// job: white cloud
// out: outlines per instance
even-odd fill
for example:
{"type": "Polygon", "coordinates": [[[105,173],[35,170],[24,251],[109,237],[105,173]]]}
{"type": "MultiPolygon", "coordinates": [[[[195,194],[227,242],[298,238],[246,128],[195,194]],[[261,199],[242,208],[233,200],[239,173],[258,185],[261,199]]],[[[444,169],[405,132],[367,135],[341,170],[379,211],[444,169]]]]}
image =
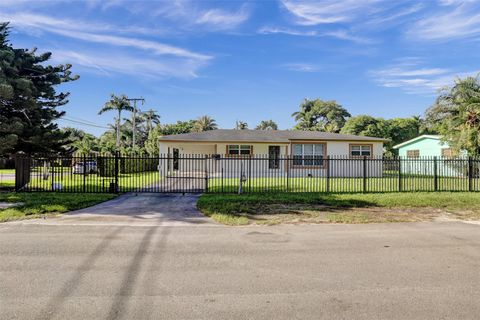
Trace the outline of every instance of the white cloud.
{"type": "Polygon", "coordinates": [[[201,12],[195,22],[197,24],[204,25],[208,25],[214,27],[218,29],[232,29],[238,26],[244,22],[249,18],[249,13],[245,6],[242,6],[238,11],[234,12],[229,12],[224,10],[218,9],[212,9],[201,12]]]}
{"type": "Polygon", "coordinates": [[[328,36],[343,40],[346,40],[361,44],[370,44],[374,42],[374,41],[368,38],[354,35],[349,32],[345,30],[336,30],[332,31],[326,32],[322,34],[324,36],[328,36]]]}
{"type": "Polygon", "coordinates": [[[281,67],[287,70],[291,71],[302,72],[306,72],[310,73],[314,72],[318,72],[322,69],[321,68],[320,66],[306,63],[290,63],[286,64],[283,64],[281,67]]]}
{"type": "Polygon", "coordinates": [[[408,93],[415,94],[433,94],[442,88],[448,85],[451,85],[456,77],[463,77],[476,74],[478,72],[455,72],[449,69],[441,68],[432,68],[421,66],[421,60],[417,59],[405,59],[397,63],[389,66],[385,68],[369,72],[370,76],[380,85],[384,87],[395,88],[399,88],[408,93]]]}
{"type": "MultiPolygon", "coordinates": [[[[124,46],[148,51],[154,54],[161,55],[170,55],[187,58],[201,60],[208,60],[212,56],[196,53],[185,49],[154,41],[146,40],[135,38],[95,33],[95,31],[111,31],[114,27],[107,24],[91,24],[87,22],[57,19],[41,15],[27,14],[16,14],[6,17],[14,26],[22,28],[33,28],[35,33],[40,30],[88,42],[100,43],[107,45],[124,46]]],[[[0,15],[1,20],[6,18],[0,15]]]]}
{"type": "Polygon", "coordinates": [[[402,9],[394,10],[393,14],[381,15],[368,19],[364,23],[371,25],[375,25],[377,28],[380,24],[385,28],[386,24],[397,23],[397,24],[405,21],[404,17],[405,18],[410,18],[413,14],[418,12],[425,8],[425,4],[421,3],[417,3],[413,5],[402,9]]]}
{"type": "Polygon", "coordinates": [[[454,2],[450,2],[448,7],[447,7],[440,12],[435,12],[424,17],[415,22],[407,32],[407,36],[414,39],[433,40],[446,40],[466,38],[476,37],[480,36],[480,14],[478,6],[462,3],[458,5],[454,2]],[[451,6],[455,6],[456,7],[452,10],[451,6]]]}
{"type": "MultiPolygon", "coordinates": [[[[213,57],[209,55],[199,53],[183,48],[156,41],[126,36],[115,35],[116,32],[126,32],[126,29],[118,28],[114,25],[77,20],[62,19],[29,13],[8,14],[7,20],[11,21],[14,28],[40,37],[43,33],[60,35],[78,41],[72,42],[64,42],[61,49],[56,50],[54,43],[49,50],[53,53],[52,60],[58,63],[72,63],[76,68],[105,75],[110,75],[114,73],[126,74],[137,77],[164,78],[173,77],[187,79],[197,77],[198,70],[206,65],[213,57]],[[90,51],[83,45],[79,45],[78,40],[87,43],[95,43],[95,52],[90,51]],[[122,47],[128,49],[122,51],[122,47]]],[[[5,19],[4,15],[0,14],[0,20],[5,19]]],[[[134,33],[134,28],[130,29],[134,33]]]]}
{"type": "Polygon", "coordinates": [[[345,0],[341,1],[337,0],[313,1],[303,1],[282,0],[283,5],[295,18],[298,24],[307,26],[323,24],[328,24],[353,21],[360,14],[365,15],[366,12],[376,10],[376,8],[372,7],[372,4],[379,2],[379,0],[345,0]]]}
{"type": "Polygon", "coordinates": [[[170,58],[156,59],[130,56],[123,54],[116,54],[112,52],[99,52],[89,53],[70,50],[54,50],[52,52],[52,61],[56,63],[73,63],[75,69],[80,69],[104,75],[111,75],[114,73],[125,74],[141,78],[176,78],[189,79],[197,77],[197,70],[202,67],[205,63],[197,60],[189,60],[174,58],[170,58]]]}
{"type": "Polygon", "coordinates": [[[35,33],[36,29],[55,28],[60,28],[66,30],[79,30],[83,32],[106,32],[120,34],[146,34],[151,35],[166,34],[166,32],[162,32],[162,30],[142,27],[133,25],[124,26],[114,25],[106,23],[98,23],[91,21],[76,20],[63,18],[61,19],[39,14],[17,12],[17,13],[4,14],[0,13],[0,20],[11,22],[13,26],[35,33]]]}
{"type": "Polygon", "coordinates": [[[211,56],[195,53],[185,49],[161,43],[153,41],[124,37],[99,34],[87,33],[76,31],[48,30],[54,33],[90,42],[102,43],[103,44],[121,46],[131,47],[139,49],[146,50],[158,55],[173,55],[173,56],[189,58],[200,60],[209,60],[211,56]]]}
{"type": "Polygon", "coordinates": [[[315,31],[311,30],[312,31],[297,30],[288,28],[272,27],[265,26],[265,27],[260,28],[257,33],[264,34],[283,34],[299,36],[316,36],[319,34],[315,31]]]}
{"type": "Polygon", "coordinates": [[[375,42],[368,38],[363,37],[352,34],[349,31],[341,29],[323,32],[318,32],[314,30],[300,30],[288,28],[270,27],[266,26],[259,29],[258,33],[267,35],[268,34],[283,34],[295,36],[305,36],[330,37],[362,44],[367,44],[375,42]]]}

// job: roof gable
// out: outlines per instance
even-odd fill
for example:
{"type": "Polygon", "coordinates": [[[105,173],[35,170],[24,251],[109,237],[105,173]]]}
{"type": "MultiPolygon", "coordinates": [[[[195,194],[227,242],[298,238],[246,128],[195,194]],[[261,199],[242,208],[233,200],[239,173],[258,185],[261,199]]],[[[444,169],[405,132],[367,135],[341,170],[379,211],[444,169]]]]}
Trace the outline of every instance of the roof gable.
{"type": "Polygon", "coordinates": [[[394,149],[396,149],[418,142],[422,140],[429,139],[435,140],[439,140],[442,138],[438,135],[421,135],[417,137],[406,141],[402,143],[393,146],[394,149]]]}

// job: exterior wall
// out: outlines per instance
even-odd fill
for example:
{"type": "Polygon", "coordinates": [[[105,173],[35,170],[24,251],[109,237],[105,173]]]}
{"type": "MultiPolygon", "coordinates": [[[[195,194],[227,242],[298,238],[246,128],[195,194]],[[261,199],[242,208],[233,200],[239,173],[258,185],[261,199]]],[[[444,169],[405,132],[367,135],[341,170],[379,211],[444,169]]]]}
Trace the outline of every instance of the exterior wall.
{"type": "MultiPolygon", "coordinates": [[[[294,166],[292,161],[279,160],[277,168],[270,168],[268,157],[268,146],[280,146],[280,160],[292,155],[291,143],[256,143],[240,142],[224,143],[202,142],[160,142],[160,153],[164,155],[173,153],[173,148],[179,149],[180,157],[178,164],[178,172],[203,172],[208,171],[210,176],[219,176],[238,178],[242,175],[253,177],[278,177],[282,176],[299,177],[327,177],[327,163],[325,159],[322,166],[294,166]],[[253,146],[254,159],[226,156],[228,144],[244,144],[253,146]],[[193,161],[189,160],[190,157],[195,157],[209,156],[215,154],[222,155],[221,159],[206,157],[204,161],[197,160],[193,161]]],[[[362,177],[364,169],[363,158],[345,160],[350,157],[350,148],[352,144],[372,145],[373,157],[380,158],[383,153],[383,144],[379,142],[331,141],[324,142],[302,141],[292,141],[292,144],[299,143],[325,143],[327,156],[334,158],[343,158],[344,160],[330,160],[330,177],[362,177]]],[[[383,164],[381,160],[377,162],[370,162],[366,169],[366,175],[370,177],[381,176],[383,171],[383,164]]],[[[173,166],[173,159],[164,159],[160,165],[161,170],[171,174],[173,166]]]]}
{"type": "Polygon", "coordinates": [[[431,157],[435,156],[440,157],[442,148],[448,148],[448,145],[442,143],[440,140],[427,137],[423,138],[425,139],[418,140],[406,145],[399,148],[399,156],[403,157],[407,157],[407,150],[420,150],[420,157],[431,157]]]}

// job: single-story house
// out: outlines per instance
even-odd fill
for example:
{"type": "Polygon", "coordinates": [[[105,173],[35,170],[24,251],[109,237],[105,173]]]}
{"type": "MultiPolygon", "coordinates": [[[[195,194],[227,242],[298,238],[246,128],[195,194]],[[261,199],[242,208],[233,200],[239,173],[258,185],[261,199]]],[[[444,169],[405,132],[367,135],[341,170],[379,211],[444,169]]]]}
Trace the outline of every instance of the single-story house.
{"type": "MultiPolygon", "coordinates": [[[[272,175],[303,176],[359,176],[363,175],[362,157],[373,158],[382,156],[385,139],[379,138],[322,132],[310,131],[268,130],[237,130],[219,129],[209,131],[163,136],[159,138],[159,150],[161,155],[168,155],[168,160],[161,169],[169,173],[173,171],[207,171],[211,175],[220,175],[233,172],[239,172],[246,175],[267,177],[272,175]],[[324,161],[328,157],[335,158],[351,158],[353,162],[345,161],[324,161]],[[191,161],[191,157],[204,157],[206,161],[191,161]]],[[[378,161],[376,166],[368,169],[368,176],[378,176],[382,171],[382,162],[378,161]]]]}
{"type": "Polygon", "coordinates": [[[428,175],[430,176],[435,174],[435,166],[437,171],[436,174],[440,176],[462,176],[467,171],[466,167],[466,162],[456,160],[454,159],[460,155],[456,155],[451,147],[446,143],[441,140],[441,136],[437,135],[422,135],[394,146],[393,148],[398,150],[398,155],[406,161],[403,161],[402,172],[408,174],[428,175]]]}

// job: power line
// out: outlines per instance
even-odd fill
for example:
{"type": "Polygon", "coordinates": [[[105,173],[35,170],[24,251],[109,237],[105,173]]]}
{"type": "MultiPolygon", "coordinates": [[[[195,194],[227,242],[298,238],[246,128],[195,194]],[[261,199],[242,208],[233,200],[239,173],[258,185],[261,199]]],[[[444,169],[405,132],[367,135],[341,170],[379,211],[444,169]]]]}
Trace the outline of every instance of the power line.
{"type": "Polygon", "coordinates": [[[105,129],[111,129],[108,127],[95,124],[87,123],[85,122],[72,119],[65,118],[61,118],[56,120],[61,120],[70,122],[78,124],[81,124],[87,126],[95,127],[105,129]]]}
{"type": "Polygon", "coordinates": [[[89,120],[87,120],[80,118],[69,115],[67,118],[67,119],[71,119],[77,121],[88,123],[94,125],[100,126],[100,124],[93,122],[89,120]]]}

